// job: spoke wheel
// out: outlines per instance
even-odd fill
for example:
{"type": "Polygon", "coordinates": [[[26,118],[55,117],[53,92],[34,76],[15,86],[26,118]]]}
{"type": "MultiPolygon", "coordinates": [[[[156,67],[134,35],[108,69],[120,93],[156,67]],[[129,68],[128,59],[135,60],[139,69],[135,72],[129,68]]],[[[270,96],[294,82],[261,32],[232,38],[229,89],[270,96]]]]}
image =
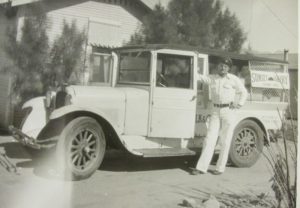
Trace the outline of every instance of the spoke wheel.
{"type": "Polygon", "coordinates": [[[70,122],[64,129],[61,135],[56,148],[57,156],[58,166],[62,173],[65,178],[75,180],[83,179],[88,177],[96,171],[100,165],[102,161],[104,156],[106,143],[105,138],[103,131],[101,127],[96,120],[88,117],[78,117],[70,122]]]}
{"type": "Polygon", "coordinates": [[[249,167],[256,163],[257,159],[258,160],[263,148],[263,138],[264,134],[260,127],[253,121],[249,120],[245,120],[240,123],[235,129],[231,145],[231,149],[229,155],[229,157],[231,161],[235,166],[240,167],[249,167]]]}
{"type": "Polygon", "coordinates": [[[97,141],[97,135],[92,130],[88,129],[83,129],[74,137],[71,143],[70,148],[70,155],[69,159],[72,164],[73,167],[79,171],[85,170],[89,168],[90,164],[91,166],[99,156],[100,152],[100,143],[98,139],[97,141]]]}
{"type": "Polygon", "coordinates": [[[257,148],[256,142],[258,138],[257,134],[253,129],[249,128],[244,128],[239,131],[234,139],[235,139],[235,150],[237,154],[241,157],[249,157],[257,148]]]}

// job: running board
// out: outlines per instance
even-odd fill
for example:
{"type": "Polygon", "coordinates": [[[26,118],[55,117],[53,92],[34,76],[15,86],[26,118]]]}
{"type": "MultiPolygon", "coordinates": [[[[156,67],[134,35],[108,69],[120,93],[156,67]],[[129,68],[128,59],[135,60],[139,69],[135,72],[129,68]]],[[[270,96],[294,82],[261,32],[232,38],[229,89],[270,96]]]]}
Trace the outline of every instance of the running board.
{"type": "Polygon", "coordinates": [[[164,157],[181,156],[196,155],[196,152],[189,149],[183,148],[153,148],[149,149],[134,149],[134,151],[139,153],[142,154],[143,157],[164,157]]]}

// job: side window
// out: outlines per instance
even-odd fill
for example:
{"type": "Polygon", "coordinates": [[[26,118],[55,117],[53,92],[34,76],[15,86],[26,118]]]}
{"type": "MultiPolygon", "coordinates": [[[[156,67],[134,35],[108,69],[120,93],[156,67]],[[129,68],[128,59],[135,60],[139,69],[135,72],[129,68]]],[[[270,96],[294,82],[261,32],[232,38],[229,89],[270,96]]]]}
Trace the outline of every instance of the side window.
{"type": "Polygon", "coordinates": [[[119,83],[144,84],[149,85],[150,81],[150,59],[151,55],[150,52],[142,52],[138,51],[140,52],[124,52],[120,53],[119,74],[119,83]]]}
{"type": "Polygon", "coordinates": [[[172,55],[166,54],[158,54],[157,59],[157,67],[156,82],[156,86],[160,87],[164,87],[183,88],[188,89],[192,88],[193,84],[192,73],[193,65],[192,66],[193,61],[193,57],[187,56],[172,55]]]}
{"type": "Polygon", "coordinates": [[[96,54],[92,54],[91,65],[90,73],[89,78],[89,82],[106,83],[110,83],[111,71],[111,55],[109,54],[102,54],[94,53],[96,54]]]}

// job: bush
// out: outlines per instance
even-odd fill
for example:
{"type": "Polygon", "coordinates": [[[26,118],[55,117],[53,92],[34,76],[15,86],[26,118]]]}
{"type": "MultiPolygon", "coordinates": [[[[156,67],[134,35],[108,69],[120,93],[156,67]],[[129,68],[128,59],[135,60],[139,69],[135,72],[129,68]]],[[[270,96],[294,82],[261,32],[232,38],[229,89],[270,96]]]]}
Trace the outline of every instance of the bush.
{"type": "Polygon", "coordinates": [[[42,4],[38,3],[36,4],[31,4],[27,7],[29,16],[26,16],[24,20],[24,24],[21,30],[21,34],[17,34],[16,29],[9,29],[8,32],[9,43],[6,47],[6,52],[13,62],[15,66],[10,68],[14,78],[13,94],[14,104],[21,104],[31,98],[45,94],[45,93],[49,87],[55,87],[60,84],[69,82],[78,83],[80,77],[79,74],[84,66],[84,61],[83,56],[84,48],[83,46],[86,40],[86,35],[84,31],[80,32],[77,28],[75,20],[71,25],[64,21],[62,33],[54,42],[52,47],[50,49],[47,33],[47,17],[43,10],[42,4]]]}
{"type": "Polygon", "coordinates": [[[79,31],[74,20],[70,26],[65,20],[61,36],[56,39],[53,44],[50,54],[50,63],[45,80],[48,86],[56,86],[65,83],[79,83],[80,79],[80,73],[84,68],[84,45],[86,41],[86,36],[85,31],[79,31]]]}
{"type": "Polygon", "coordinates": [[[46,34],[46,16],[42,8],[41,4],[33,4],[27,7],[30,16],[25,17],[20,38],[16,38],[17,31],[11,28],[8,32],[9,43],[6,47],[6,52],[13,62],[14,66],[11,70],[14,77],[14,82],[13,91],[16,104],[17,103],[23,102],[33,97],[40,95],[44,93],[43,76],[46,70],[49,46],[48,42],[48,38],[46,34]]]}

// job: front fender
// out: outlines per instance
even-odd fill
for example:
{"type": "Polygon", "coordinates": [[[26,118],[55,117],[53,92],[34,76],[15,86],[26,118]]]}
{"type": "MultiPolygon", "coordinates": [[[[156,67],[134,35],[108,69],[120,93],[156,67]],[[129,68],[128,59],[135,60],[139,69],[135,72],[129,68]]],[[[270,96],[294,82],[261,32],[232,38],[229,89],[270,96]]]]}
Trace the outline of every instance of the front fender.
{"type": "Polygon", "coordinates": [[[24,120],[23,120],[21,129],[24,133],[33,138],[36,138],[41,131],[46,125],[48,120],[47,117],[47,109],[45,106],[45,97],[36,97],[26,102],[22,107],[22,109],[31,108],[31,111],[24,120]]]}
{"type": "Polygon", "coordinates": [[[119,113],[113,112],[115,111],[108,112],[95,108],[91,107],[87,107],[85,106],[84,108],[79,106],[73,105],[68,105],[63,107],[62,107],[53,111],[50,115],[49,119],[52,120],[57,119],[69,114],[76,113],[91,113],[101,117],[107,121],[114,129],[118,135],[121,135],[124,131],[124,122],[122,118],[123,117],[115,116],[119,113]]]}

